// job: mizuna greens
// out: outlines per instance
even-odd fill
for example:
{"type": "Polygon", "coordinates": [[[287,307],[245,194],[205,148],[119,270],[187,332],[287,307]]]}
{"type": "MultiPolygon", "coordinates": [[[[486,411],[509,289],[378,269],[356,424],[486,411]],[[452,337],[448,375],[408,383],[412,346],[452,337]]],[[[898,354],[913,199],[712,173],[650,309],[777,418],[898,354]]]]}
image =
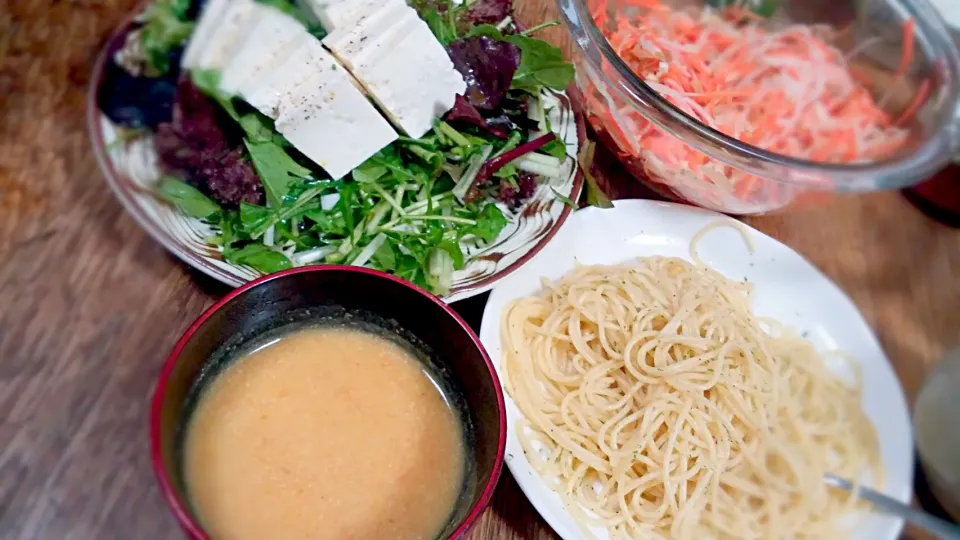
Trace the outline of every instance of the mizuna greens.
{"type": "MultiPolygon", "coordinates": [[[[518,30],[511,19],[509,2],[476,2],[457,5],[443,1],[413,3],[466,79],[469,88],[446,117],[437,120],[432,131],[420,139],[400,138],[340,180],[332,180],[295,150],[273,128],[272,121],[243,102],[218,92],[218,72],[196,71],[185,75],[177,94],[200,91],[217,105],[217,118],[198,121],[200,125],[232,123],[217,150],[235,169],[210,182],[197,181],[209,167],[209,157],[201,157],[189,166],[166,158],[169,173],[158,185],[159,194],[187,214],[209,222],[217,232],[209,241],[220,247],[225,260],[269,273],[307,264],[328,263],[363,265],[396,274],[441,295],[449,291],[453,272],[465,265],[464,245],[493,242],[509,221],[501,207],[516,208],[533,193],[540,179],[560,176],[566,149],[549,127],[540,94],[545,90],[565,90],[573,79],[573,66],[563,60],[560,49],[518,30]],[[260,185],[250,185],[250,164],[260,185]],[[484,22],[505,12],[495,26],[484,22]]],[[[161,159],[197,146],[194,133],[206,129],[193,126],[183,98],[175,102],[172,122],[158,131],[169,135],[157,144],[161,159]]],[[[175,1],[154,5],[152,19],[161,20],[156,11],[165,6],[177,10],[166,17],[188,26],[183,6],[175,1]]],[[[148,59],[158,72],[166,71],[158,51],[161,39],[148,59]]]]}

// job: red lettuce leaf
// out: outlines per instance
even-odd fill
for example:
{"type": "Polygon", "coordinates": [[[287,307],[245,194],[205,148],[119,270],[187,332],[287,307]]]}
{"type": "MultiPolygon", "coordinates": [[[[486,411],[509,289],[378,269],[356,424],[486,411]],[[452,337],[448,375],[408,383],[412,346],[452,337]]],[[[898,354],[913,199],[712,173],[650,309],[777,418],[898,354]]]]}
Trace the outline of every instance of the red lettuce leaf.
{"type": "Polygon", "coordinates": [[[469,7],[466,16],[467,20],[473,24],[495,24],[502,21],[511,14],[512,0],[479,0],[469,7]]]}
{"type": "Polygon", "coordinates": [[[499,170],[516,159],[538,150],[556,138],[555,134],[551,132],[521,145],[515,148],[489,160],[483,164],[466,194],[465,200],[469,202],[477,199],[480,195],[480,188],[499,170]]]}
{"type": "Polygon", "coordinates": [[[510,207],[515,209],[520,206],[535,193],[537,185],[537,176],[531,173],[522,171],[518,175],[515,185],[506,179],[500,179],[499,200],[510,207]]]}
{"type": "Polygon", "coordinates": [[[465,96],[468,102],[480,111],[493,111],[498,109],[512,83],[514,75],[520,63],[520,49],[511,43],[495,40],[485,36],[476,36],[456,40],[448,46],[448,52],[457,70],[462,74],[467,85],[465,96]]]}
{"type": "Polygon", "coordinates": [[[499,138],[504,139],[508,137],[511,126],[507,118],[508,125],[504,126],[499,117],[489,120],[485,119],[477,109],[463,96],[457,95],[454,107],[449,111],[446,117],[446,121],[453,123],[462,123],[476,126],[493,135],[499,138]]]}
{"type": "Polygon", "coordinates": [[[205,95],[186,77],[182,77],[178,87],[171,121],[158,126],[153,142],[158,155],[161,167],[164,171],[185,179],[189,183],[227,208],[235,208],[242,202],[261,204],[264,198],[263,188],[246,151],[235,123],[210,99],[205,95]]]}
{"type": "Polygon", "coordinates": [[[426,19],[432,11],[441,15],[446,19],[450,20],[461,34],[468,32],[473,26],[484,24],[498,24],[512,14],[512,0],[475,0],[465,9],[462,2],[455,3],[450,0],[407,0],[409,4],[415,9],[421,17],[426,19]],[[452,8],[454,12],[453,17],[448,17],[448,13],[452,8]]]}

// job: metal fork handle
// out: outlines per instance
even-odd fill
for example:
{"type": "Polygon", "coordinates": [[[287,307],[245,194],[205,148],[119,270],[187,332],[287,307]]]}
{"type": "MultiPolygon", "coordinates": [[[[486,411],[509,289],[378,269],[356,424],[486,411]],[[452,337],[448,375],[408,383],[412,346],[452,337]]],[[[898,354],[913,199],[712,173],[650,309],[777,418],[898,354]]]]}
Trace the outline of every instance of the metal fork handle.
{"type": "Polygon", "coordinates": [[[858,488],[858,493],[861,498],[868,501],[881,511],[888,514],[900,517],[913,524],[920,527],[941,539],[948,540],[960,540],[960,526],[953,524],[922,511],[913,508],[894,499],[869,488],[862,486],[855,487],[850,481],[828,473],[824,478],[828,484],[851,492],[858,488]]]}

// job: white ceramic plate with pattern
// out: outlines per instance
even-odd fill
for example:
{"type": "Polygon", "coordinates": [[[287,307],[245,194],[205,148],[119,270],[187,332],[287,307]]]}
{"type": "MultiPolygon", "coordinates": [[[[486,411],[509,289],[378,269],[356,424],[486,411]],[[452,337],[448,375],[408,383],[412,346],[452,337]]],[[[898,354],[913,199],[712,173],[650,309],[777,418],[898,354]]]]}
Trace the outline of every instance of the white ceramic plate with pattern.
{"type": "MultiPolygon", "coordinates": [[[[821,352],[840,349],[860,362],[863,386],[862,406],[876,429],[886,478],[880,491],[907,504],[911,499],[913,480],[913,438],[906,402],[900,383],[880,344],[853,302],[835,284],[800,255],[778,241],[754,229],[748,229],[756,251],[750,256],[739,232],[729,227],[708,232],[699,244],[698,253],[704,262],[729,278],[753,282],[752,306],[758,315],[775,319],[800,331],[821,352]]],[[[642,200],[617,201],[613,209],[588,208],[575,213],[548,246],[520,270],[496,284],[484,309],[480,337],[502,379],[501,318],[508,303],[541,292],[541,278],[556,280],[574,269],[575,262],[588,265],[621,263],[635,257],[660,255],[690,260],[690,242],[706,226],[729,218],[718,213],[677,204],[642,200]]],[[[564,540],[583,540],[587,539],[561,499],[531,466],[521,446],[515,429],[522,412],[505,390],[508,431],[505,461],[518,483],[537,510],[564,540]]],[[[902,519],[879,514],[858,514],[850,536],[852,540],[896,540],[902,527],[902,519]]],[[[592,529],[598,539],[607,538],[606,531],[592,529]]]]}
{"type": "MultiPolygon", "coordinates": [[[[118,49],[116,40],[123,39],[131,17],[106,44],[95,66],[87,106],[87,119],[94,152],[107,182],[123,206],[146,232],[185,263],[230,286],[239,286],[262,275],[258,270],[225,262],[218,249],[204,241],[215,232],[200,220],[189,217],[155,195],[154,187],[161,175],[150,135],[145,134],[119,139],[120,129],[99,110],[97,96],[104,77],[109,51],[118,49]]],[[[576,159],[580,146],[585,139],[585,130],[578,104],[565,93],[543,94],[546,105],[550,108],[550,124],[567,146],[567,156],[562,177],[539,186],[534,196],[516,211],[504,211],[510,222],[496,240],[484,246],[465,246],[465,267],[454,273],[451,291],[443,300],[450,302],[466,299],[489,290],[497,281],[520,267],[548,243],[572,210],[554,192],[576,202],[583,186],[583,177],[576,159]]]]}

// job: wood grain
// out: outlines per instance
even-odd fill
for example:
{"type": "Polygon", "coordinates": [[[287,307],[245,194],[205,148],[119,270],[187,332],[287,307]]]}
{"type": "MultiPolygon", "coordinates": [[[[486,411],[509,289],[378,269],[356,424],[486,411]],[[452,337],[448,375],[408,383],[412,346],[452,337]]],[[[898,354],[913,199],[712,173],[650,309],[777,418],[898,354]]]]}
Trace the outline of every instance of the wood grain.
{"type": "MultiPolygon", "coordinates": [[[[146,419],[149,396],[161,362],[181,330],[226,289],[180,265],[141,232],[110,195],[90,153],[83,119],[87,80],[97,49],[135,0],[0,0],[0,539],[144,539],[181,537],[158,494],[149,464],[146,419]]],[[[818,209],[784,216],[749,219],[750,223],[800,251],[849,293],[878,333],[911,399],[928,371],[946,349],[958,345],[960,325],[960,233],[928,221],[896,193],[841,199],[818,209]]],[[[555,539],[509,475],[505,474],[492,506],[473,534],[474,539],[555,539]]],[[[551,0],[518,0],[520,20],[532,22],[558,18],[551,0]]],[[[614,165],[599,171],[622,195],[635,193],[614,165]]],[[[482,298],[457,307],[476,320],[482,298]]],[[[561,29],[547,30],[549,38],[562,42],[561,29]]]]}

